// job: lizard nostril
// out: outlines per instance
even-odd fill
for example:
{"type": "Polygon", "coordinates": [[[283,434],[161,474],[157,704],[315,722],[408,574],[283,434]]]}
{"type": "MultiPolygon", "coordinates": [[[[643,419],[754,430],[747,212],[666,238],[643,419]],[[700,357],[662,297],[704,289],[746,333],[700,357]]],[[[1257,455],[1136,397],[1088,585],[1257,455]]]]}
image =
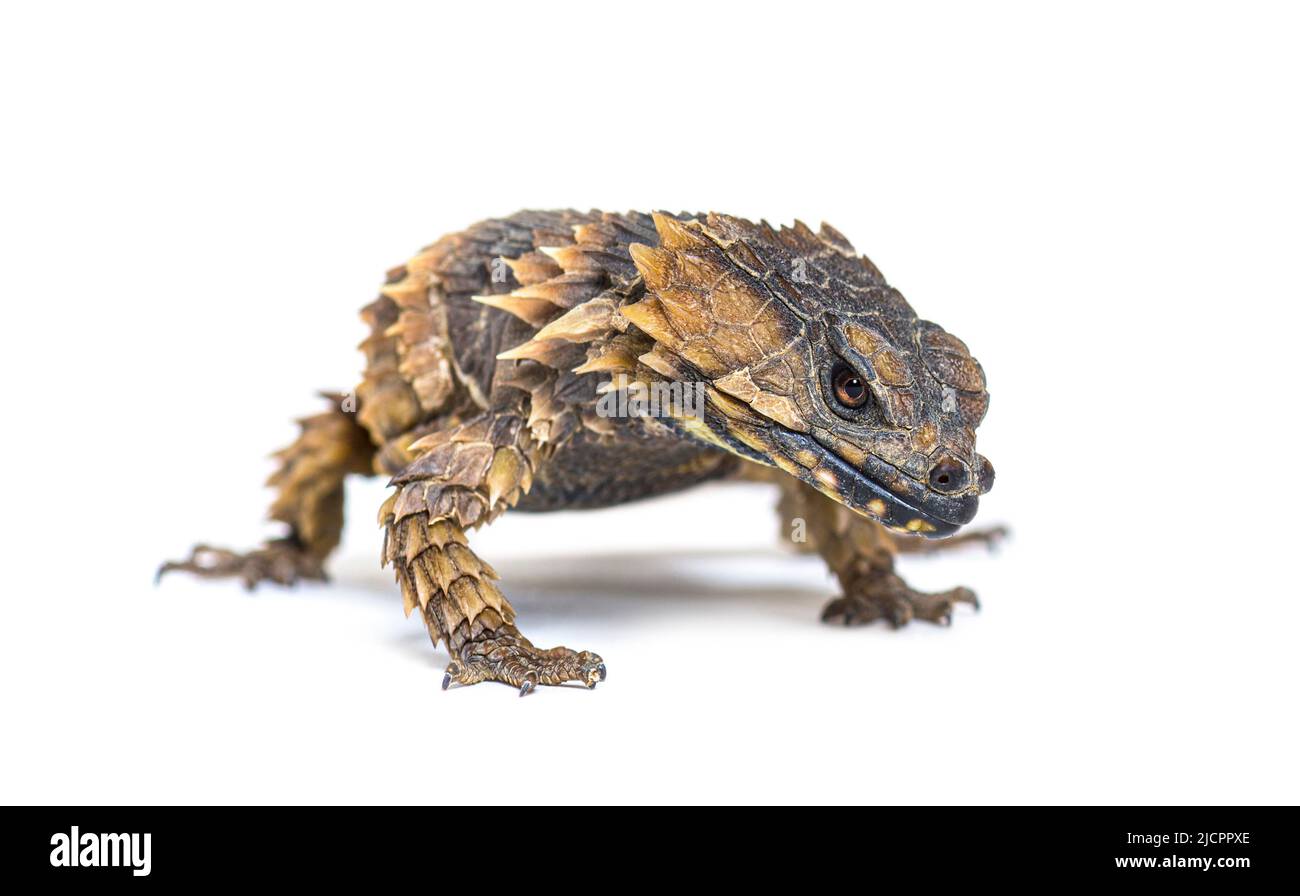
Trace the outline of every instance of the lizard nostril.
{"type": "Polygon", "coordinates": [[[951,457],[944,457],[931,470],[929,476],[929,483],[935,490],[944,493],[953,493],[963,490],[968,484],[971,476],[965,464],[951,457]]]}

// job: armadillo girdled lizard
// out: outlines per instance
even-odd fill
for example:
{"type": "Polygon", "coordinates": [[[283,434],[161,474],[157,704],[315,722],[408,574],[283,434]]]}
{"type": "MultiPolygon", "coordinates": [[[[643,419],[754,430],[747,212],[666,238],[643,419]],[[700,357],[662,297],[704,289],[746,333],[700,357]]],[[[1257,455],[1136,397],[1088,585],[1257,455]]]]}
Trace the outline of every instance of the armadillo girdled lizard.
{"type": "Polygon", "coordinates": [[[874,266],[831,227],[773,227],[725,215],[525,211],[444,237],[389,274],[378,298],[364,309],[366,373],[353,393],[329,396],[332,410],[303,420],[300,438],[280,453],[271,517],[288,525],[288,534],[245,554],[199,545],[188,559],[161,569],[289,584],[300,578],[324,578],[323,562],[339,542],[343,523],[343,480],[349,473],[390,475],[392,492],[380,509],[384,564],[393,567],[407,613],[418,611],[435,644],[444,641],[451,655],[443,686],[500,680],[527,693],[538,685],[580,681],[592,687],[607,674],[602,658],[592,652],[537,648],[517,629],[514,609],[496,585],[497,574],[467,546],[467,533],[506,512],[609,506],[726,477],[768,480],[781,489],[780,513],[828,563],[844,591],[823,612],[828,620],[858,625],[879,618],[898,626],[914,618],[948,623],[955,603],[976,603],[965,587],[931,595],[915,591],[894,573],[894,553],[995,538],[1000,529],[954,536],[992,485],[993,466],[975,451],[975,431],[989,404],[983,371],[960,340],[919,317],[874,266]]]}

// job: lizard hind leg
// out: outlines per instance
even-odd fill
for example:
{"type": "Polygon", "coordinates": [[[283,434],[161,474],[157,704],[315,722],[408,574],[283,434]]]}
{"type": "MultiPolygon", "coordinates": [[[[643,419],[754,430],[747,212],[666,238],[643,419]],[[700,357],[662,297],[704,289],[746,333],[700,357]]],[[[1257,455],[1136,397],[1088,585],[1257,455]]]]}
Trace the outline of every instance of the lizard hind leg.
{"type": "Polygon", "coordinates": [[[181,571],[207,578],[239,578],[249,590],[264,580],[287,586],[301,580],[326,580],[324,561],[339,543],[343,528],[344,478],[351,473],[371,473],[375,449],[368,434],[344,408],[343,395],[322,394],[333,405],[329,411],[299,420],[300,436],[290,445],[275,455],[280,465],[266,483],[278,491],[268,515],[271,519],[288,524],[288,535],[268,540],[260,547],[243,553],[202,544],[195,546],[186,560],[164,562],[157,571],[158,578],[170,571],[181,571]]]}

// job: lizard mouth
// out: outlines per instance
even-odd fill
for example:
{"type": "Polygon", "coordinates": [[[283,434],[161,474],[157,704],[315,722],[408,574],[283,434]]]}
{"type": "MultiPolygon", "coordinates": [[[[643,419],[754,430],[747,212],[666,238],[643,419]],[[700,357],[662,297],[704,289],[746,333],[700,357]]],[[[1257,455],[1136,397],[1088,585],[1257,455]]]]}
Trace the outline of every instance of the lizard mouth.
{"type": "Polygon", "coordinates": [[[892,529],[931,538],[947,537],[972,520],[978,508],[978,497],[974,495],[952,496],[938,494],[885,462],[869,455],[863,469],[855,467],[807,435],[777,427],[775,435],[779,447],[789,457],[815,455],[820,462],[800,476],[803,481],[847,507],[892,529]]]}

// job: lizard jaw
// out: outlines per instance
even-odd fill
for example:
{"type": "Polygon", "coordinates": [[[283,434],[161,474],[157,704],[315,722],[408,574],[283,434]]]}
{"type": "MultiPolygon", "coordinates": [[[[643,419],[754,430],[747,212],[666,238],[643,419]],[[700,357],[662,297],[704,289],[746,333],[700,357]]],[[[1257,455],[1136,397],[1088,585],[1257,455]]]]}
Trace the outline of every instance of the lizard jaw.
{"type": "Polygon", "coordinates": [[[807,435],[776,427],[773,434],[778,447],[787,458],[815,455],[820,462],[811,469],[796,465],[798,478],[857,513],[877,521],[891,529],[930,538],[941,538],[951,535],[973,519],[978,509],[978,497],[974,495],[950,496],[936,494],[883,461],[869,455],[864,470],[854,467],[807,435]]]}

